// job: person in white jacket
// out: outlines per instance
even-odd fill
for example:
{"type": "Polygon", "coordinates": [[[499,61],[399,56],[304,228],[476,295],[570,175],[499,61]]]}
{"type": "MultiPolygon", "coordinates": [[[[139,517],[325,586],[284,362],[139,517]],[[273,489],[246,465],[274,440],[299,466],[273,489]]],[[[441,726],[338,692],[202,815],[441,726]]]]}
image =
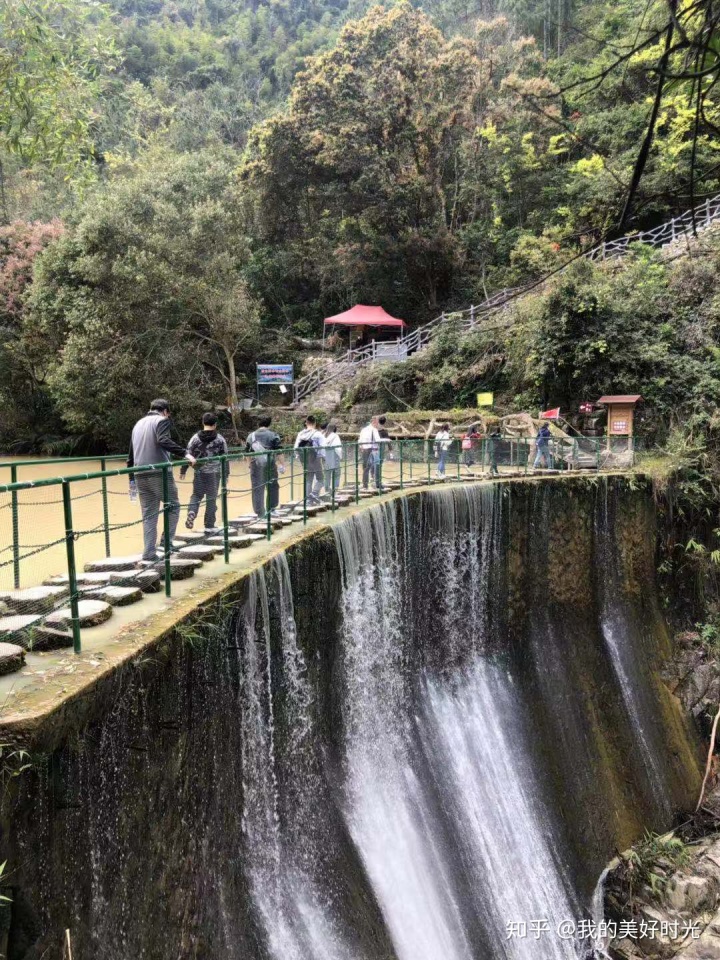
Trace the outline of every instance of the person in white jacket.
{"type": "Polygon", "coordinates": [[[380,423],[378,417],[373,417],[369,423],[361,429],[358,438],[359,451],[362,462],[362,485],[364,490],[368,489],[370,475],[374,477],[375,465],[379,452],[381,440],[378,428],[380,423]]]}
{"type": "Polygon", "coordinates": [[[324,463],[324,477],[326,494],[331,494],[339,490],[341,483],[341,466],[343,455],[342,441],[337,433],[335,424],[330,423],[325,426],[323,433],[323,441],[320,453],[324,463]]]}
{"type": "Polygon", "coordinates": [[[453,440],[450,431],[450,423],[444,423],[436,435],[434,444],[435,452],[435,456],[438,460],[437,471],[437,476],[441,478],[445,478],[445,468],[447,456],[452,446],[453,440]]]}

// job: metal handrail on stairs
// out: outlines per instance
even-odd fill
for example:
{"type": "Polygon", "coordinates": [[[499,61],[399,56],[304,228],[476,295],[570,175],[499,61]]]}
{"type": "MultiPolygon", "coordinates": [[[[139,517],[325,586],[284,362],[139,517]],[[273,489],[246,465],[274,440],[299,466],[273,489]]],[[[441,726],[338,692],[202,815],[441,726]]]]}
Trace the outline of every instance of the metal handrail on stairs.
{"type": "MultiPolygon", "coordinates": [[[[639,231],[613,241],[604,242],[583,254],[583,258],[593,262],[613,259],[624,256],[634,244],[640,243],[655,247],[664,247],[683,237],[689,237],[708,228],[720,219],[720,194],[702,202],[692,210],[647,231],[639,231]]],[[[430,342],[438,328],[444,327],[450,322],[459,322],[461,329],[472,330],[483,316],[500,308],[536,284],[527,284],[501,290],[481,303],[449,314],[443,313],[399,340],[399,348],[405,356],[418,352],[430,342]]],[[[374,344],[362,348],[348,351],[340,357],[317,369],[296,381],[294,399],[296,403],[322,387],[343,379],[350,379],[357,370],[376,360],[374,344]]]]}

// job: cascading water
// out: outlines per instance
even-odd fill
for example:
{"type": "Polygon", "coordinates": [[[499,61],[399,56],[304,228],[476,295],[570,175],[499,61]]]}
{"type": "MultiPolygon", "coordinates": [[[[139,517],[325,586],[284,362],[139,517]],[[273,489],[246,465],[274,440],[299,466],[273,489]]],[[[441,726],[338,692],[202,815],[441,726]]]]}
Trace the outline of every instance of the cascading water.
{"type": "Polygon", "coordinates": [[[426,493],[367,508],[251,574],[202,647],[189,646],[146,681],[133,671],[119,677],[110,713],[68,747],[18,804],[28,814],[10,858],[28,864],[23,885],[42,892],[42,925],[48,932],[32,954],[15,947],[11,960],[55,960],[56,930],[73,929],[81,954],[111,960],[170,960],[211,957],[215,960],[583,960],[602,945],[578,934],[580,921],[601,912],[596,880],[615,847],[637,837],[644,827],[667,827],[670,810],[685,803],[697,769],[682,722],[668,707],[654,715],[650,626],[637,628],[648,612],[622,586],[616,512],[589,488],[576,500],[549,484],[537,487],[467,486],[426,493]],[[580,546],[558,542],[552,520],[563,513],[580,546]],[[602,583],[577,565],[614,566],[613,579],[602,583]],[[36,842],[53,853],[49,868],[26,858],[36,842]]]}
{"type": "MultiPolygon", "coordinates": [[[[498,500],[491,489],[474,496],[437,495],[429,521],[430,565],[444,582],[430,615],[439,628],[435,642],[445,645],[453,663],[466,665],[441,676],[418,676],[409,666],[408,603],[392,514],[378,510],[355,520],[336,533],[344,568],[343,639],[345,644],[346,810],[352,834],[377,895],[399,960],[463,960],[474,957],[571,959],[579,956],[575,943],[553,937],[541,945],[531,936],[508,939],[508,923],[538,921],[552,930],[577,916],[553,839],[551,821],[537,792],[526,740],[530,724],[505,666],[483,658],[492,554],[498,500]]],[[[401,539],[413,537],[405,519],[401,539]]]]}

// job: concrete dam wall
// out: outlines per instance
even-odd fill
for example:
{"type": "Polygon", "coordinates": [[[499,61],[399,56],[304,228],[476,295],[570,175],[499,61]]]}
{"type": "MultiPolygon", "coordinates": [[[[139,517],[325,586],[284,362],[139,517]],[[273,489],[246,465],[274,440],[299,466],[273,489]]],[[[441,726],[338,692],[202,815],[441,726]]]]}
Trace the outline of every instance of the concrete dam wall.
{"type": "Polygon", "coordinates": [[[43,725],[5,751],[2,848],[10,906],[3,935],[9,960],[60,960],[69,929],[74,960],[553,960],[589,957],[593,947],[568,928],[590,914],[595,885],[606,861],[649,829],[664,830],[697,799],[698,744],[658,675],[669,641],[655,591],[655,519],[651,495],[642,484],[608,478],[468,485],[412,493],[371,507],[308,536],[220,593],[203,611],[106,678],[89,706],[68,702],[54,730],[43,725]],[[510,935],[509,924],[525,922],[528,935],[510,935]]]}

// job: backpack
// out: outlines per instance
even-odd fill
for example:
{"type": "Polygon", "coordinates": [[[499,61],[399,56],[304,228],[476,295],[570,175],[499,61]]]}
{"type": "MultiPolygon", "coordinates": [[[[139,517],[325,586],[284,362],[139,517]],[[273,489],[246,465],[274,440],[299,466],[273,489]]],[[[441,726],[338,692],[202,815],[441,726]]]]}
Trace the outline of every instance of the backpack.
{"type": "Polygon", "coordinates": [[[314,445],[311,439],[307,438],[298,441],[298,448],[304,448],[313,447],[314,445]]]}

